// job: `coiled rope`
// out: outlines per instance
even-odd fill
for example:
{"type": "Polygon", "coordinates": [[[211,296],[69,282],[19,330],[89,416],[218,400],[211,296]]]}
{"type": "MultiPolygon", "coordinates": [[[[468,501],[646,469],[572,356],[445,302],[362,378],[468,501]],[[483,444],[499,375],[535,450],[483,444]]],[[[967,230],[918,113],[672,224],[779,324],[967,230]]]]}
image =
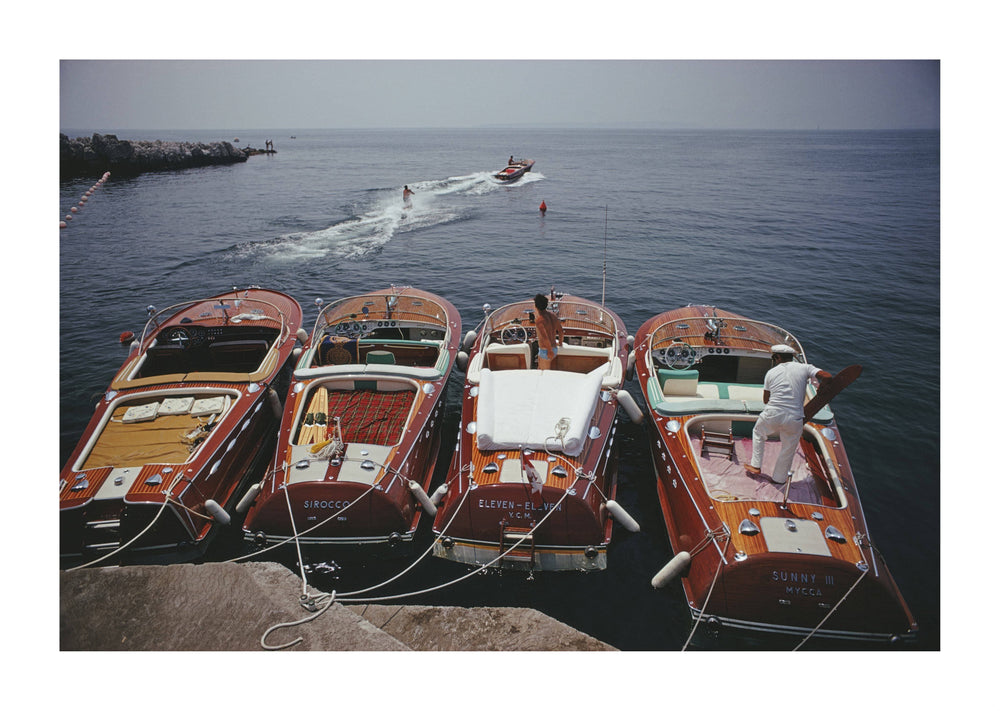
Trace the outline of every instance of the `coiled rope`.
{"type": "MultiPolygon", "coordinates": [[[[373,591],[398,579],[411,570],[433,550],[434,546],[445,536],[448,529],[458,515],[472,488],[467,488],[459,505],[455,507],[455,513],[429,547],[409,566],[387,580],[365,589],[339,594],[333,592],[310,597],[304,594],[299,602],[304,605],[307,600],[313,604],[328,596],[323,608],[314,614],[301,620],[274,625],[265,632],[261,639],[261,646],[269,650],[280,650],[301,642],[301,637],[283,645],[277,646],[267,645],[265,641],[268,635],[277,628],[295,626],[313,621],[329,609],[335,598],[351,598],[350,602],[361,602],[366,603],[381,602],[415,596],[437,591],[449,587],[480,573],[505,557],[525,541],[531,532],[526,532],[511,546],[491,560],[452,580],[420,590],[378,597],[358,598],[354,596],[373,591]]],[[[559,500],[538,522],[533,530],[537,530],[558,509],[569,493],[568,488],[559,500]]],[[[302,587],[305,591],[305,580],[302,587]]]]}

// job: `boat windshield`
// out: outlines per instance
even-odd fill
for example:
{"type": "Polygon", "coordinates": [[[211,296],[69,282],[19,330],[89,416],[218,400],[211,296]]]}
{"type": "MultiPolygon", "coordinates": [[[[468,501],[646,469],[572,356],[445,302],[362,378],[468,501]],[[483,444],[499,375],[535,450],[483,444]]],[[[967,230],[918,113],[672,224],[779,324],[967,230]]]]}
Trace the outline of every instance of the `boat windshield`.
{"type": "Polygon", "coordinates": [[[444,340],[448,329],[447,314],[445,308],[435,300],[426,297],[401,293],[378,293],[345,298],[329,304],[319,314],[313,333],[314,341],[326,334],[357,338],[373,336],[391,338],[410,338],[412,333],[399,333],[402,328],[424,328],[423,334],[417,333],[418,337],[436,340],[444,340]]]}
{"type": "MultiPolygon", "coordinates": [[[[604,337],[608,342],[599,344],[606,347],[617,343],[617,321],[610,311],[590,301],[568,297],[550,301],[549,309],[559,317],[567,337],[576,336],[604,337]]],[[[529,329],[534,327],[534,306],[532,301],[523,301],[499,308],[490,314],[486,320],[484,330],[499,339],[502,333],[518,327],[529,329]]]]}
{"type": "Polygon", "coordinates": [[[786,330],[769,323],[748,319],[698,316],[672,320],[662,324],[653,330],[648,339],[649,347],[652,352],[668,348],[674,343],[682,343],[695,347],[721,347],[725,349],[763,353],[769,355],[771,346],[782,343],[790,346],[804,358],[805,354],[798,340],[786,330]]]}

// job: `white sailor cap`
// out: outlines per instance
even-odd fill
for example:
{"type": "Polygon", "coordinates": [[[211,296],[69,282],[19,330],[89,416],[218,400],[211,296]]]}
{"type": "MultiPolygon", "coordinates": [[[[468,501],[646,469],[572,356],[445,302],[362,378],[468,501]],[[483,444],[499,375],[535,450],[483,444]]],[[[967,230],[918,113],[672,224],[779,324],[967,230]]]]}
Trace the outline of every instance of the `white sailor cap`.
{"type": "Polygon", "coordinates": [[[774,354],[786,354],[793,355],[797,352],[790,346],[785,344],[777,344],[772,346],[770,350],[774,354]]]}

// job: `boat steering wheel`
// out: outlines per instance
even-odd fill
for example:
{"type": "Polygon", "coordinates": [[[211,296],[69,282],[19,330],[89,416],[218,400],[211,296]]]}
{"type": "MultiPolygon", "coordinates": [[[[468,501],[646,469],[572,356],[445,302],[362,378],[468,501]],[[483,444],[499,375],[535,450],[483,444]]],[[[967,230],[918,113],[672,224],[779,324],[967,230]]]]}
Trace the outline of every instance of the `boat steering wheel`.
{"type": "Polygon", "coordinates": [[[678,370],[686,370],[695,364],[696,356],[695,349],[682,342],[672,342],[665,350],[663,357],[665,362],[670,368],[678,370]]]}
{"type": "Polygon", "coordinates": [[[183,327],[178,326],[170,329],[164,334],[164,339],[170,343],[186,349],[191,345],[191,336],[187,329],[183,327]]]}
{"type": "Polygon", "coordinates": [[[507,345],[527,342],[528,338],[528,331],[517,321],[512,321],[505,325],[501,331],[500,339],[503,344],[507,345]]]}

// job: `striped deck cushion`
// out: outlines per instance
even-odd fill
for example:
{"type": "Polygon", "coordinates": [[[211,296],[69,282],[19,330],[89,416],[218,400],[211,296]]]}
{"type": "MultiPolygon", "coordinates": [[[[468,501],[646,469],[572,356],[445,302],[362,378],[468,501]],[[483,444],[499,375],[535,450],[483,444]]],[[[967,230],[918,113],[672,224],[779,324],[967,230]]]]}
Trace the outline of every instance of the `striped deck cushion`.
{"type": "Polygon", "coordinates": [[[401,439],[415,393],[411,391],[383,392],[364,390],[341,391],[331,390],[328,395],[328,423],[332,423],[334,417],[341,417],[341,428],[344,441],[389,446],[396,444],[401,439]]]}

